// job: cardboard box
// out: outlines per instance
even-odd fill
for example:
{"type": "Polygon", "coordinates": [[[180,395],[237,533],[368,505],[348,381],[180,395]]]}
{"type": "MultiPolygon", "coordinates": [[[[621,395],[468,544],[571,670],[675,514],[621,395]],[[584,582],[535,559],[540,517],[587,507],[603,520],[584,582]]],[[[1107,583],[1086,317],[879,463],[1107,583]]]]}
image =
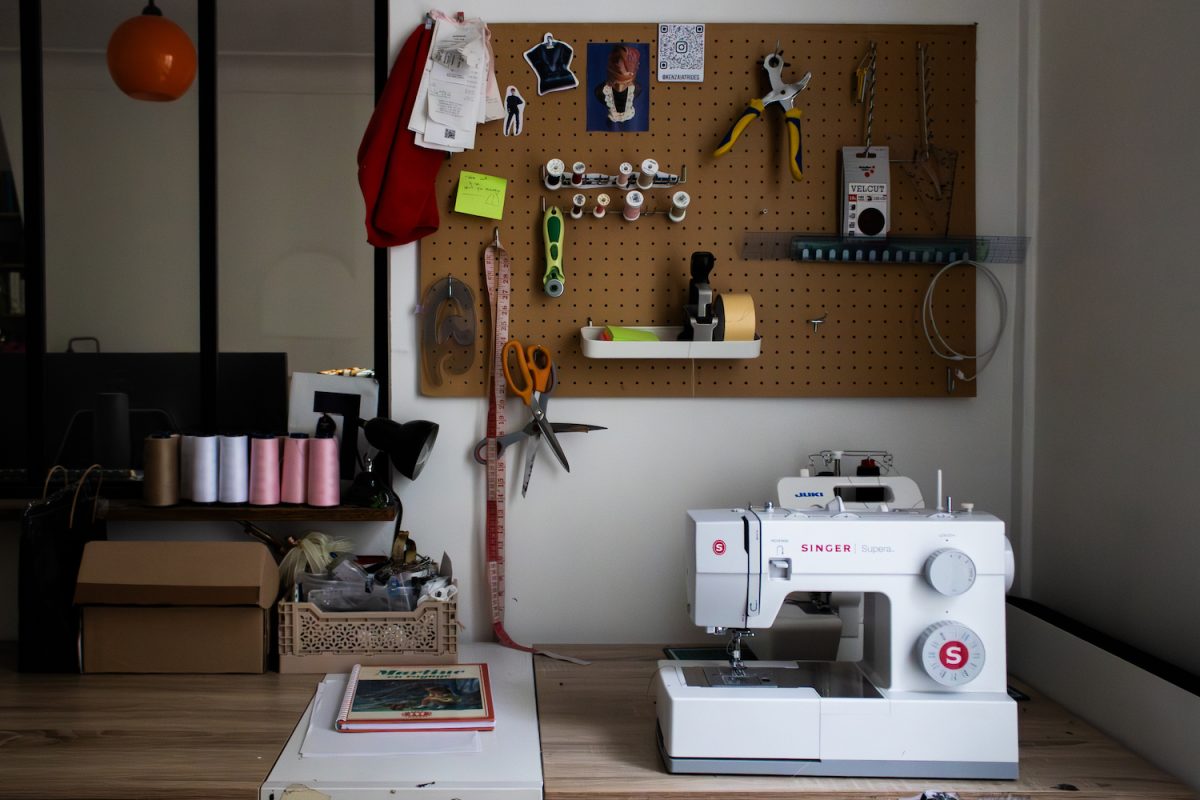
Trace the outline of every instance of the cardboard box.
{"type": "Polygon", "coordinates": [[[261,673],[267,668],[270,639],[270,611],[278,590],[278,569],[268,549],[259,542],[195,542],[97,541],[85,545],[74,601],[82,607],[82,651],[84,672],[181,673],[261,673]]]}

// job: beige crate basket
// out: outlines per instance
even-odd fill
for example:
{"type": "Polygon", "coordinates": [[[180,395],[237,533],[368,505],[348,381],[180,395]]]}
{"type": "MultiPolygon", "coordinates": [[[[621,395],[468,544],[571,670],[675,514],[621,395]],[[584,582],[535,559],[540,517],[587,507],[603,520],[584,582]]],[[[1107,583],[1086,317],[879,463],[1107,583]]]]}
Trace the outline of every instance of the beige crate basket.
{"type": "Polygon", "coordinates": [[[457,662],[457,601],[455,596],[446,602],[426,601],[410,612],[369,612],[351,613],[323,612],[311,603],[282,601],[278,605],[279,672],[284,673],[317,672],[348,672],[354,664],[379,665],[453,663],[457,662]]]}

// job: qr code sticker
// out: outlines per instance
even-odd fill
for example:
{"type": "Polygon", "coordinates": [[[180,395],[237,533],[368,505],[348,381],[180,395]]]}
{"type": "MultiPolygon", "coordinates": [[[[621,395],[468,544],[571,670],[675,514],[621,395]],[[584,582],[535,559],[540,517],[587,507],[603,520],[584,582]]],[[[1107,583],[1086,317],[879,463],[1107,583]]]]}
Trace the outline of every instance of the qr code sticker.
{"type": "Polygon", "coordinates": [[[693,23],[661,23],[658,32],[658,81],[663,82],[704,82],[704,53],[705,25],[693,23]]]}

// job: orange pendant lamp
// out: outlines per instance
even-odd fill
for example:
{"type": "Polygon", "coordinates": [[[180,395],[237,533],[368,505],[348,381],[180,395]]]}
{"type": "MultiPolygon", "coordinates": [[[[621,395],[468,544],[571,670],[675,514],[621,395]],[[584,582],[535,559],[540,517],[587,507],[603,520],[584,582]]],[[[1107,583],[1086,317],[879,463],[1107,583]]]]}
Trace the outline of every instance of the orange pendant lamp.
{"type": "Polygon", "coordinates": [[[196,51],[189,37],[178,25],[163,17],[154,0],[150,0],[141,15],[128,19],[116,28],[109,41],[107,51],[108,68],[115,83],[128,96],[139,100],[163,102],[176,100],[188,90],[194,79],[197,62],[196,51]]]}

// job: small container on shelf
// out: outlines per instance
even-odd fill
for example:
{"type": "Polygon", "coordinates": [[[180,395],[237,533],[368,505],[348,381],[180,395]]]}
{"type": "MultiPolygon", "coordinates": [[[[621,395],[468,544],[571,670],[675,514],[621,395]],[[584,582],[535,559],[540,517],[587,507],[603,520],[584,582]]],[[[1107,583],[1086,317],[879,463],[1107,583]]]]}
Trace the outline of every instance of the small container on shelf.
{"type": "Polygon", "coordinates": [[[605,333],[613,326],[585,326],[580,329],[582,353],[586,358],[635,359],[757,359],[761,352],[761,337],[756,335],[752,340],[736,341],[681,341],[677,338],[683,330],[683,326],[638,326],[619,329],[630,333],[630,337],[618,336],[611,340],[605,340],[605,333]],[[646,333],[656,338],[643,338],[646,333]]]}

